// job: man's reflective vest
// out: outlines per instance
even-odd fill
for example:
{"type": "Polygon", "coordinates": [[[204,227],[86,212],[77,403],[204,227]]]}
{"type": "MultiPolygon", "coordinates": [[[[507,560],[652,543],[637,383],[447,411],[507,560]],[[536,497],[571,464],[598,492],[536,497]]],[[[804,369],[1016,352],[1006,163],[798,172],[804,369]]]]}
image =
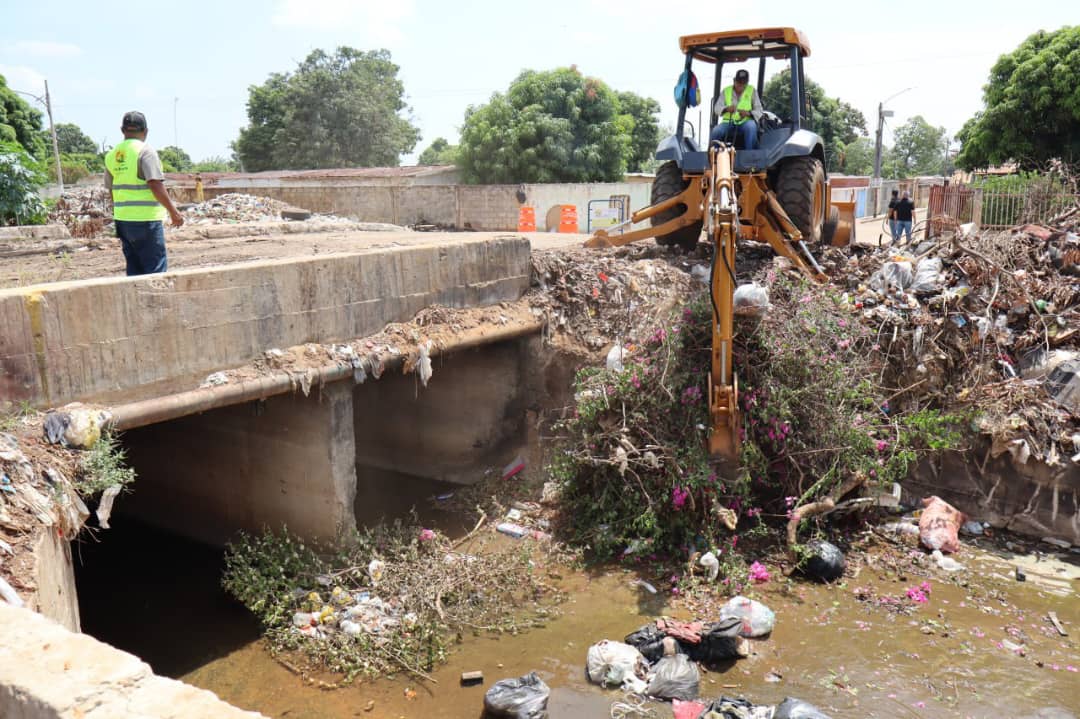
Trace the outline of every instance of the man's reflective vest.
{"type": "MultiPolygon", "coordinates": [[[[753,108],[753,102],[754,86],[747,85],[744,89],[739,99],[735,112],[722,114],[721,121],[733,123],[732,124],[739,125],[752,118],[740,116],[739,111],[744,110],[750,113],[753,108]]],[[[731,105],[734,93],[734,86],[728,86],[724,90],[725,107],[731,105]]]]}
{"type": "Polygon", "coordinates": [[[138,159],[144,143],[136,139],[125,139],[106,154],[105,165],[112,177],[112,195],[114,210],[114,219],[124,221],[163,221],[167,215],[166,209],[156,200],[146,181],[138,177],[138,159]]]}

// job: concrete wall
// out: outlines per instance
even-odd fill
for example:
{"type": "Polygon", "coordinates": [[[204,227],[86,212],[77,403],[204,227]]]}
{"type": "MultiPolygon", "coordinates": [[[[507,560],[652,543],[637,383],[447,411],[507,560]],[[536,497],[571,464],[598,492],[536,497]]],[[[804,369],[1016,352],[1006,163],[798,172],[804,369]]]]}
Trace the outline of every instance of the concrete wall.
{"type": "MultiPolygon", "coordinates": [[[[498,185],[415,185],[361,183],[354,180],[326,178],[321,180],[233,180],[204,188],[204,197],[209,198],[229,192],[241,192],[272,197],[293,205],[314,211],[354,217],[366,222],[381,222],[399,225],[429,224],[481,231],[512,231],[517,229],[520,202],[517,193],[524,192],[525,204],[535,207],[539,226],[551,207],[567,204],[576,205],[581,233],[586,231],[589,200],[607,200],[614,196],[630,196],[626,214],[649,205],[652,182],[498,185]]],[[[195,191],[186,184],[170,186],[170,192],[182,202],[193,201],[195,191]]]]}
{"type": "Polygon", "coordinates": [[[218,699],[213,693],[153,674],[150,666],[135,657],[85,635],[73,633],[28,609],[17,609],[0,601],[0,717],[7,719],[173,719],[258,719],[264,715],[240,710],[218,699]]]}
{"type": "Polygon", "coordinates": [[[131,396],[135,387],[155,387],[155,393],[174,390],[168,384],[182,377],[186,388],[212,371],[245,364],[272,348],[356,338],[378,331],[388,322],[405,320],[432,303],[462,308],[518,298],[529,286],[529,242],[521,237],[505,237],[362,251],[357,253],[254,262],[132,278],[113,278],[0,290],[0,397],[53,407],[74,400],[108,401],[131,396]]]}
{"type": "Polygon", "coordinates": [[[388,472],[470,485],[481,478],[478,469],[502,461],[507,450],[525,443],[524,421],[527,399],[523,388],[528,373],[524,339],[438,357],[434,360],[433,375],[426,388],[421,388],[415,375],[384,375],[380,380],[356,386],[354,408],[358,493],[366,493],[365,479],[372,468],[376,477],[388,472]]]}
{"type": "Polygon", "coordinates": [[[77,632],[81,630],[78,600],[76,589],[70,542],[56,534],[53,528],[46,528],[38,539],[34,549],[34,557],[36,565],[35,582],[37,589],[35,596],[31,599],[29,606],[68,629],[77,632]]]}
{"type": "Polygon", "coordinates": [[[139,476],[131,494],[125,497],[121,511],[184,536],[215,545],[225,544],[239,530],[258,534],[265,526],[275,530],[285,527],[309,541],[332,540],[340,530],[351,531],[355,526],[353,510],[356,486],[352,383],[345,381],[314,388],[310,395],[282,395],[131,430],[121,437],[130,462],[139,476]]]}

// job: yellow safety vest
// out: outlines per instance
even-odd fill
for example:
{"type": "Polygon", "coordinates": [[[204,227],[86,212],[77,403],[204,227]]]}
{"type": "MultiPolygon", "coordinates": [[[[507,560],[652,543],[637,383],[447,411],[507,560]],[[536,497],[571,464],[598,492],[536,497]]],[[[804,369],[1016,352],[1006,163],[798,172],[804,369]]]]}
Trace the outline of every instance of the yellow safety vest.
{"type": "Polygon", "coordinates": [[[126,221],[163,221],[167,215],[165,208],[156,200],[146,181],[138,177],[138,158],[145,143],[136,139],[125,139],[106,154],[105,165],[112,177],[112,196],[114,209],[113,216],[115,220],[126,221]]]}
{"type": "MultiPolygon", "coordinates": [[[[753,96],[754,90],[753,86],[747,85],[744,89],[734,113],[726,113],[722,114],[721,120],[727,122],[737,125],[744,123],[750,117],[743,117],[738,114],[741,109],[751,113],[753,106],[753,96]]],[[[729,86],[724,89],[725,107],[731,104],[734,93],[733,86],[729,86]]]]}

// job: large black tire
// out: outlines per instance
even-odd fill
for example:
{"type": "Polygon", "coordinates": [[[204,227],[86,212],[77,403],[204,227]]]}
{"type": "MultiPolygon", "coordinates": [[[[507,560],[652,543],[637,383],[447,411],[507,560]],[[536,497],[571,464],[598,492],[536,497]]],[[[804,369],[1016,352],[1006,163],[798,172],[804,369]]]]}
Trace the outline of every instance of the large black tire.
{"type": "Polygon", "coordinates": [[[777,180],[776,193],[782,207],[803,235],[804,240],[811,244],[821,243],[823,233],[823,225],[826,217],[825,178],[823,166],[818,159],[811,157],[799,157],[786,160],[780,169],[777,180]]]}
{"type": "MultiPolygon", "coordinates": [[[[683,179],[682,172],[674,161],[669,161],[658,167],[651,191],[651,204],[655,205],[680,194],[689,186],[689,181],[683,179]]],[[[687,251],[692,251],[697,245],[703,226],[702,220],[656,238],[657,244],[664,246],[678,244],[687,251]]],[[[687,209],[686,205],[680,203],[650,218],[651,226],[655,227],[685,213],[687,209]]]]}

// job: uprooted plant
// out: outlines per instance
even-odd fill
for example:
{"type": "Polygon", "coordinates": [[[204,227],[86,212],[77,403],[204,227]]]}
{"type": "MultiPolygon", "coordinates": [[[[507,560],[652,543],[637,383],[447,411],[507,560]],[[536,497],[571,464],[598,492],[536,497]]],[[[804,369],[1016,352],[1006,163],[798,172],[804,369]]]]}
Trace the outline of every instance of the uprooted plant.
{"type": "Polygon", "coordinates": [[[772,308],[762,320],[744,320],[737,324],[736,351],[744,425],[742,464],[736,476],[717,476],[703,448],[709,420],[706,394],[711,309],[704,295],[697,298],[677,317],[662,324],[632,352],[621,372],[585,368],[576,375],[576,415],[563,425],[567,446],[552,467],[556,479],[561,480],[565,514],[562,524],[568,539],[591,550],[597,559],[637,553],[685,557],[689,549],[731,547],[735,519],[799,517],[800,508],[862,483],[890,484],[905,477],[920,454],[955,445],[959,440],[956,418],[929,407],[905,414],[889,411],[889,389],[879,386],[873,338],[847,304],[832,289],[769,273],[772,308]]]}
{"type": "Polygon", "coordinates": [[[333,551],[321,552],[286,531],[242,536],[228,548],[223,586],[259,618],[272,651],[287,663],[286,655],[303,657],[313,666],[344,674],[347,682],[358,676],[373,677],[404,671],[429,679],[429,669],[446,659],[448,649],[462,634],[488,631],[513,633],[544,622],[558,598],[538,579],[525,544],[500,552],[487,547],[482,539],[465,555],[439,532],[400,522],[358,532],[341,540],[333,551]]]}

